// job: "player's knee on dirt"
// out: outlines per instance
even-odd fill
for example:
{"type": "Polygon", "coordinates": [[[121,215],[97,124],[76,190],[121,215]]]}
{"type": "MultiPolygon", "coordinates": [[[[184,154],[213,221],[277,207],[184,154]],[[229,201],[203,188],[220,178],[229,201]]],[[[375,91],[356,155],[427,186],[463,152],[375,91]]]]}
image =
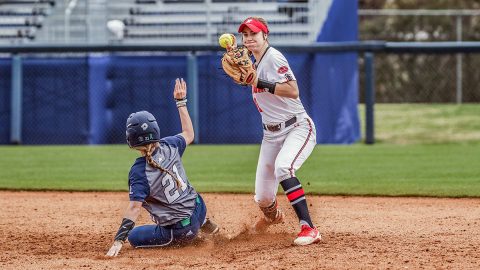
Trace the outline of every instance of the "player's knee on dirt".
{"type": "Polygon", "coordinates": [[[135,247],[154,246],[154,245],[159,246],[165,246],[173,240],[173,236],[171,230],[166,230],[158,229],[158,225],[145,225],[136,227],[130,232],[128,236],[128,240],[131,246],[135,247]]]}
{"type": "Polygon", "coordinates": [[[138,234],[140,234],[137,232],[139,232],[138,228],[139,227],[135,228],[131,231],[130,232],[128,236],[128,242],[129,242],[131,246],[136,247],[140,245],[140,238],[138,234]]]}

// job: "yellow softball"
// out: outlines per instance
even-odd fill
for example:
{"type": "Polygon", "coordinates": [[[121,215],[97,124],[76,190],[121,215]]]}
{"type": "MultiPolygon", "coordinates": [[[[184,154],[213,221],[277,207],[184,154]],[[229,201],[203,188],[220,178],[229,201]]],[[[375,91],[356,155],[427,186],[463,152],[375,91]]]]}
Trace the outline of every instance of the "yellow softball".
{"type": "Polygon", "coordinates": [[[234,42],[235,36],[234,38],[233,34],[225,33],[220,36],[218,41],[220,46],[223,48],[226,48],[228,46],[232,46],[234,42]]]}

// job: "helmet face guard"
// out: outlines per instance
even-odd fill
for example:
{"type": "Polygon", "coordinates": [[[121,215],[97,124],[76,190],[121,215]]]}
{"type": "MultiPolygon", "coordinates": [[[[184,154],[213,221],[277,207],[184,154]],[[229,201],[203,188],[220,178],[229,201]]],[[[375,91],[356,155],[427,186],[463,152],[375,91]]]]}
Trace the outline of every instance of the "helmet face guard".
{"type": "Polygon", "coordinates": [[[160,138],[160,130],[157,122],[154,116],[150,113],[146,111],[139,111],[141,112],[132,113],[128,118],[126,124],[126,139],[128,144],[130,148],[146,145],[155,142],[159,142],[160,138]]]}

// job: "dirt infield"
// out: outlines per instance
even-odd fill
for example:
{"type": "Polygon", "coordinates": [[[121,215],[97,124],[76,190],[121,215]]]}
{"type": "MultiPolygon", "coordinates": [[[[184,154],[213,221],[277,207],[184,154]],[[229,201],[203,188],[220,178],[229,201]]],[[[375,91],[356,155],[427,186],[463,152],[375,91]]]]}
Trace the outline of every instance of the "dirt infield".
{"type": "MultiPolygon", "coordinates": [[[[203,194],[209,211],[222,228],[219,239],[199,239],[194,245],[180,248],[133,249],[129,244],[125,244],[119,257],[109,260],[103,256],[109,248],[128,202],[128,193],[13,192],[0,191],[1,210],[0,215],[0,269],[184,269],[188,267],[192,269],[308,269],[369,269],[373,268],[390,269],[420,268],[439,269],[480,269],[480,199],[393,198],[347,197],[307,197],[314,221],[322,232],[323,238],[321,243],[305,247],[292,246],[292,242],[298,229],[297,220],[285,197],[279,195],[279,203],[287,213],[286,223],[278,225],[263,235],[251,235],[243,233],[245,226],[251,224],[259,212],[250,195],[203,194]]],[[[137,224],[149,223],[148,213],[143,211],[137,224]]]]}

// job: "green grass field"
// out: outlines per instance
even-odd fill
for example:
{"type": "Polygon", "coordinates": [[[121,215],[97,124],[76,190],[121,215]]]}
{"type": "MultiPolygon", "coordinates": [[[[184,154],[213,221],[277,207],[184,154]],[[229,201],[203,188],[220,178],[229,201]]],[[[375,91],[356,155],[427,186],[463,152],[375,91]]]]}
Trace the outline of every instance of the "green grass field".
{"type": "MultiPolygon", "coordinates": [[[[447,105],[445,104],[377,104],[375,107],[375,130],[377,142],[383,142],[391,144],[424,144],[480,142],[480,104],[447,105]]],[[[359,106],[359,112],[362,123],[362,134],[364,131],[364,106],[359,106]]]]}
{"type": "MultiPolygon", "coordinates": [[[[317,194],[343,195],[429,196],[452,197],[480,197],[480,136],[480,105],[457,106],[451,105],[376,105],[376,130],[379,143],[369,146],[360,143],[352,145],[318,145],[298,174],[307,192],[317,194]],[[427,116],[430,120],[425,120],[422,116],[427,116]]],[[[127,190],[127,174],[137,154],[125,145],[110,145],[106,146],[0,146],[0,189],[43,190],[127,190]]],[[[192,145],[187,148],[184,157],[184,161],[189,179],[200,192],[227,192],[252,193],[254,189],[254,181],[259,145],[192,145]]]]}

